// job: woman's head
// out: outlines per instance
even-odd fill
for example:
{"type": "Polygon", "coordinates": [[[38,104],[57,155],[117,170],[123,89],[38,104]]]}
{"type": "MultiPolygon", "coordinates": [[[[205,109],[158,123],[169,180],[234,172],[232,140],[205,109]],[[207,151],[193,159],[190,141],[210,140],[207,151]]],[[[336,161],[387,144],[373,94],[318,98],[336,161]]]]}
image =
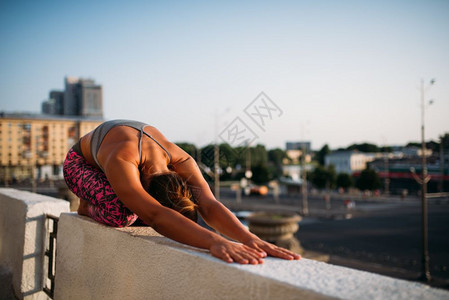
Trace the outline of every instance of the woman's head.
{"type": "Polygon", "coordinates": [[[171,171],[166,173],[156,174],[149,176],[146,180],[142,180],[144,187],[148,193],[164,206],[168,207],[177,211],[186,217],[194,221],[197,221],[197,213],[198,207],[194,202],[192,193],[185,180],[175,172],[171,171]]]}

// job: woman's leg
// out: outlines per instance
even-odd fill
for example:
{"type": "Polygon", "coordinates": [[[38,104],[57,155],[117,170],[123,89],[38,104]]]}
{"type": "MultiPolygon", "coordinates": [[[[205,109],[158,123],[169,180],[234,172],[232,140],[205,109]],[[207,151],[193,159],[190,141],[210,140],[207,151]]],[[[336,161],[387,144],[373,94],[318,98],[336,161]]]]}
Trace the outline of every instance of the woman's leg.
{"type": "Polygon", "coordinates": [[[122,203],[114,192],[104,173],[91,165],[79,154],[71,149],[68,153],[63,167],[64,177],[69,188],[73,192],[80,198],[80,203],[79,214],[86,214],[87,207],[87,215],[99,222],[110,226],[119,227],[129,226],[137,220],[137,215],[133,213],[127,208],[122,203]],[[88,203],[83,203],[83,200],[88,203]]]}
{"type": "Polygon", "coordinates": [[[85,200],[80,198],[80,201],[79,206],[77,212],[80,215],[89,216],[89,212],[88,209],[89,203],[85,200]]]}

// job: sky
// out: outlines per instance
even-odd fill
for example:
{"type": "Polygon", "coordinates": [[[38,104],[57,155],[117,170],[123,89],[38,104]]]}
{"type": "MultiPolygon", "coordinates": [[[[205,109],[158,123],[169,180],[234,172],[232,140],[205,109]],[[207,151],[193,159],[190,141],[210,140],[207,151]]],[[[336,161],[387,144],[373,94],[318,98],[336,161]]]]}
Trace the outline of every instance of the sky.
{"type": "Polygon", "coordinates": [[[200,147],[215,141],[228,141],[230,128],[239,128],[251,134],[253,144],[264,144],[267,148],[284,147],[287,141],[311,141],[313,150],[328,144],[331,149],[367,142],[382,145],[401,145],[411,141],[420,141],[421,115],[421,82],[425,83],[424,98],[426,103],[433,99],[433,104],[425,106],[425,140],[436,140],[449,130],[449,0],[369,1],[114,1],[46,1],[0,0],[0,111],[40,111],[41,103],[48,98],[50,90],[63,90],[65,76],[91,78],[103,86],[104,119],[136,119],[155,126],[172,141],[193,143],[200,147]]]}

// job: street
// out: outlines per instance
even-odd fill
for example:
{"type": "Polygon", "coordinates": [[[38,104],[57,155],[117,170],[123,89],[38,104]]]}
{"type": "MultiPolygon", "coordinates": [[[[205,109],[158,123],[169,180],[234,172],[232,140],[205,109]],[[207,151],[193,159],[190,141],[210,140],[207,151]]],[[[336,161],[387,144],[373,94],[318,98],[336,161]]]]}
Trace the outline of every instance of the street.
{"type": "MultiPolygon", "coordinates": [[[[404,278],[412,279],[419,276],[421,269],[421,251],[422,247],[421,230],[421,208],[420,204],[412,205],[395,206],[359,215],[351,219],[334,220],[316,219],[312,221],[306,219],[297,234],[297,238],[301,241],[304,248],[347,258],[383,265],[387,268],[403,270],[404,278]]],[[[429,247],[431,275],[436,278],[449,279],[449,238],[447,234],[449,229],[449,205],[441,205],[429,204],[429,247]]]]}

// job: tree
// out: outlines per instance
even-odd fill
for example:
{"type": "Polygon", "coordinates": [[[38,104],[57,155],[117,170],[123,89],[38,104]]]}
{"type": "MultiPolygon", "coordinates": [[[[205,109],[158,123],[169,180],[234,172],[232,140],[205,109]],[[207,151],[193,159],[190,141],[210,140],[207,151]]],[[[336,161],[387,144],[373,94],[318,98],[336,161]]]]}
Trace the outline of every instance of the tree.
{"type": "Polygon", "coordinates": [[[440,136],[440,144],[442,144],[444,150],[445,149],[449,149],[449,133],[445,133],[444,135],[440,136]]]}
{"type": "Polygon", "coordinates": [[[326,155],[327,155],[331,152],[330,149],[326,143],[316,154],[316,159],[318,163],[322,166],[326,165],[325,164],[325,159],[326,155]]]}
{"type": "Polygon", "coordinates": [[[389,152],[389,153],[393,152],[393,147],[389,146],[384,146],[379,148],[380,152],[389,152]]]}
{"type": "Polygon", "coordinates": [[[331,166],[327,167],[327,168],[323,166],[318,166],[310,173],[309,174],[310,180],[315,187],[319,189],[330,188],[334,187],[335,181],[335,169],[331,166]]]}
{"type": "Polygon", "coordinates": [[[187,153],[193,157],[197,156],[196,155],[197,148],[196,147],[194,144],[182,142],[177,143],[175,144],[180,147],[182,149],[187,153]]]}
{"type": "Polygon", "coordinates": [[[382,185],[381,181],[376,171],[372,169],[368,168],[366,168],[366,169],[362,171],[356,183],[356,187],[361,190],[368,190],[372,191],[380,188],[382,185]]]}
{"type": "MultiPolygon", "coordinates": [[[[426,149],[429,149],[433,151],[438,151],[439,149],[439,143],[432,141],[430,141],[425,143],[426,149]]],[[[422,146],[422,144],[417,142],[410,142],[405,146],[408,147],[412,147],[421,148],[422,146]]]]}
{"type": "Polygon", "coordinates": [[[268,158],[268,162],[272,163],[274,165],[278,166],[283,164],[283,159],[288,157],[285,151],[279,148],[274,148],[276,149],[272,149],[267,152],[268,158]]]}
{"type": "Polygon", "coordinates": [[[201,149],[201,162],[210,168],[213,168],[214,166],[214,145],[210,144],[202,148],[201,149]]]}
{"type": "Polygon", "coordinates": [[[426,147],[427,149],[431,149],[432,151],[437,152],[439,151],[439,146],[441,145],[437,142],[433,141],[430,141],[426,143],[426,147]]]}
{"type": "Polygon", "coordinates": [[[272,149],[267,152],[268,158],[268,168],[272,178],[278,178],[282,176],[283,170],[282,171],[283,160],[288,157],[287,156],[285,151],[281,149],[277,148],[276,149],[272,149]]]}
{"type": "Polygon", "coordinates": [[[380,152],[380,150],[378,146],[373,144],[367,143],[363,143],[361,144],[354,144],[348,147],[347,150],[357,150],[361,152],[369,153],[373,153],[380,152]]]}
{"type": "Polygon", "coordinates": [[[252,166],[252,171],[253,175],[251,179],[254,183],[259,184],[265,184],[270,180],[268,168],[264,165],[257,165],[253,167],[252,166]]]}
{"type": "Polygon", "coordinates": [[[235,167],[238,159],[237,154],[238,154],[230,145],[226,143],[223,143],[219,145],[219,166],[224,169],[228,167],[236,168],[235,167]]]}
{"type": "Polygon", "coordinates": [[[336,186],[339,188],[347,189],[353,185],[353,180],[351,176],[349,174],[345,173],[339,173],[336,179],[336,186]]]}
{"type": "Polygon", "coordinates": [[[252,148],[250,148],[251,152],[251,165],[266,165],[267,163],[268,157],[266,149],[264,145],[259,144],[252,148]]]}

